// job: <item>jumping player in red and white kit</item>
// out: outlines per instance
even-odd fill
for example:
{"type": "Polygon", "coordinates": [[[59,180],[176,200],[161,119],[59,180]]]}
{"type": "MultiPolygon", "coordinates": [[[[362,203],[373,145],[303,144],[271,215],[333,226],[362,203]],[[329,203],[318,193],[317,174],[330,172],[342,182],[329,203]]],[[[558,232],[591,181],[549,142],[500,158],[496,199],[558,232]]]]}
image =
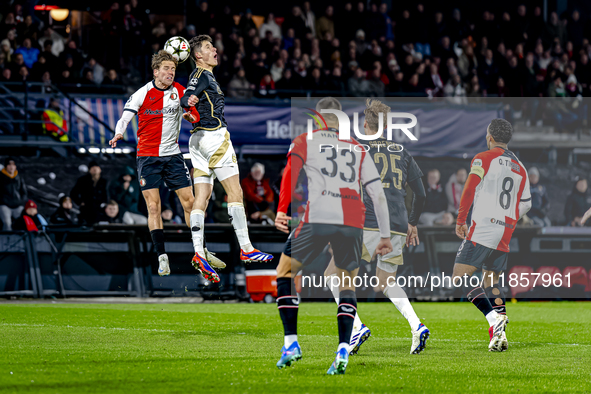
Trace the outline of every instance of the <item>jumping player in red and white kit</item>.
{"type": "MultiPolygon", "coordinates": [[[[122,140],[130,120],[137,114],[139,118],[137,156],[137,163],[140,186],[148,208],[148,224],[153,242],[159,261],[158,275],[163,276],[170,274],[169,263],[165,248],[159,189],[164,180],[168,188],[175,191],[183,207],[187,224],[190,222],[190,214],[194,200],[190,175],[179,147],[178,142],[182,119],[200,120],[196,110],[191,111],[192,117],[184,116],[180,101],[186,89],[174,81],[177,61],[169,52],[161,50],[151,58],[154,79],[135,92],[127,101],[121,118],[116,125],[116,134],[109,143],[111,147],[116,147],[117,141],[122,140]]],[[[224,268],[226,264],[207,252],[208,262],[196,267],[208,280],[213,270],[209,264],[218,268],[224,268]]]]}
{"type": "Polygon", "coordinates": [[[455,283],[461,279],[465,286],[467,297],[485,316],[489,324],[489,332],[490,336],[489,351],[505,351],[508,347],[505,329],[508,319],[506,315],[504,290],[498,284],[500,273],[506,270],[509,250],[509,243],[517,222],[531,207],[531,198],[529,181],[526,169],[513,152],[507,149],[513,130],[511,124],[503,119],[493,119],[487,129],[486,139],[489,150],[476,155],[472,161],[469,175],[462,194],[456,228],[456,234],[463,240],[456,257],[453,274],[455,283]],[[483,272],[483,282],[475,288],[465,281],[481,268],[483,272]],[[470,226],[466,224],[468,213],[472,206],[470,226]]]}
{"type": "MultiPolygon", "coordinates": [[[[302,358],[301,349],[297,341],[297,316],[299,301],[293,289],[293,277],[301,267],[310,264],[324,249],[328,243],[332,246],[337,276],[346,279],[340,284],[339,303],[337,315],[339,338],[338,354],[327,373],[332,375],[345,373],[349,355],[349,343],[357,308],[353,279],[357,274],[361,259],[363,230],[365,218],[365,208],[362,198],[362,184],[374,204],[380,236],[375,253],[382,255],[391,252],[390,227],[387,202],[377,169],[371,157],[360,144],[351,139],[344,141],[338,139],[338,120],[335,114],[323,114],[327,127],[314,132],[310,141],[305,133],[295,139],[288,154],[288,164],[282,180],[277,222],[285,226],[288,218],[286,214],[300,170],[304,169],[308,179],[308,200],[302,221],[289,237],[277,268],[277,301],[279,312],[284,328],[284,344],[277,367],[283,368],[302,358]]],[[[336,99],[329,97],[319,101],[316,107],[318,111],[325,109],[341,110],[341,105],[336,99]]]]}

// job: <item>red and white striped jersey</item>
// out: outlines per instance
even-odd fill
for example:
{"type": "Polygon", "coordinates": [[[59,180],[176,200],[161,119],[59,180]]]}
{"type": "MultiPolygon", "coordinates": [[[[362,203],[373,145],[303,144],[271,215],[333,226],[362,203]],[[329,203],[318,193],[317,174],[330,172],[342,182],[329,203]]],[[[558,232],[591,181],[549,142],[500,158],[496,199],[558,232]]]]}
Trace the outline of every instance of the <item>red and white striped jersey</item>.
{"type": "Polygon", "coordinates": [[[291,165],[291,174],[296,179],[302,164],[308,179],[308,201],[302,222],[344,225],[363,229],[365,218],[365,206],[362,200],[362,191],[361,187],[375,181],[381,180],[373,160],[360,144],[353,140],[342,141],[338,139],[338,132],[333,129],[315,131],[311,140],[307,140],[307,134],[303,134],[294,139],[288,155],[291,165]]]}
{"type": "Polygon", "coordinates": [[[513,152],[500,147],[496,147],[488,151],[477,154],[472,161],[470,175],[474,174],[480,177],[481,181],[476,187],[474,192],[473,207],[470,227],[467,239],[492,249],[509,252],[509,243],[519,217],[519,203],[531,200],[529,180],[526,169],[513,152]]]}
{"type": "Polygon", "coordinates": [[[153,79],[134,93],[125,104],[124,111],[130,111],[137,114],[139,118],[137,137],[138,139],[137,156],[168,156],[181,153],[178,143],[178,137],[180,132],[183,110],[180,104],[180,98],[184,95],[185,87],[175,82],[166,89],[161,89],[155,86],[153,79]]]}

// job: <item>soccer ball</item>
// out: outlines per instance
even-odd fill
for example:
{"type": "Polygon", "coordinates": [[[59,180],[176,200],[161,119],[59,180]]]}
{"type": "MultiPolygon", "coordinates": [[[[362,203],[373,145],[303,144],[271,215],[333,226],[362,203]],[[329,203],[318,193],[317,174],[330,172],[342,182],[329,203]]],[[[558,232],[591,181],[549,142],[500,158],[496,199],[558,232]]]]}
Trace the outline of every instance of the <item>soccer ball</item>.
{"type": "Polygon", "coordinates": [[[176,36],[167,40],[164,46],[164,50],[172,55],[180,64],[189,58],[191,49],[188,41],[184,38],[180,36],[176,36]]]}

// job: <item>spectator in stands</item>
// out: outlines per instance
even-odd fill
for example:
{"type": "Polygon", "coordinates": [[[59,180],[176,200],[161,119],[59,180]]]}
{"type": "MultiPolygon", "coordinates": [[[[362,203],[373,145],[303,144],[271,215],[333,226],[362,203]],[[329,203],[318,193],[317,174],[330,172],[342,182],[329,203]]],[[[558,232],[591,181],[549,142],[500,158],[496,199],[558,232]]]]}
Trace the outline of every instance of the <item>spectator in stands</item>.
{"type": "MultiPolygon", "coordinates": [[[[377,97],[385,97],[385,86],[381,79],[380,70],[376,68],[372,72],[370,77],[367,82],[369,86],[368,96],[377,97]]],[[[417,77],[417,84],[418,82],[418,75],[417,77]]]]}
{"type": "Polygon", "coordinates": [[[28,198],[27,189],[23,177],[18,173],[15,159],[11,157],[7,157],[4,163],[4,167],[0,173],[0,213],[4,231],[11,231],[13,219],[18,218],[22,211],[24,205],[28,198]]]}
{"type": "Polygon", "coordinates": [[[319,18],[316,23],[316,37],[321,40],[326,40],[328,34],[331,40],[335,36],[333,16],[334,14],[334,9],[332,5],[328,5],[325,10],[324,15],[319,18]]]}
{"type": "Polygon", "coordinates": [[[540,177],[539,170],[535,167],[531,167],[528,172],[532,201],[532,207],[527,215],[535,224],[544,227],[551,226],[551,221],[547,216],[550,206],[546,188],[543,185],[539,184],[540,177]]]}
{"type": "Polygon", "coordinates": [[[22,66],[26,66],[24,63],[24,59],[22,54],[20,53],[15,53],[13,56],[13,60],[11,64],[10,65],[13,77],[19,74],[19,71],[22,66]]]}
{"type": "Polygon", "coordinates": [[[6,57],[5,53],[0,51],[0,70],[7,68],[8,64],[7,65],[6,57]]]}
{"type": "Polygon", "coordinates": [[[474,48],[470,45],[465,45],[463,49],[462,55],[458,58],[457,65],[458,70],[461,76],[466,81],[472,74],[476,73],[478,66],[478,61],[474,52],[474,48]]]}
{"type": "Polygon", "coordinates": [[[275,97],[276,93],[275,87],[275,83],[272,78],[271,74],[266,73],[263,77],[260,82],[258,92],[259,97],[267,98],[271,98],[275,97]]]}
{"type": "Polygon", "coordinates": [[[252,96],[252,89],[251,85],[248,81],[245,76],[245,72],[244,68],[240,68],[237,73],[228,84],[228,96],[232,98],[246,99],[250,99],[252,96]]]}
{"type": "Polygon", "coordinates": [[[59,100],[54,98],[50,100],[49,108],[45,109],[42,114],[42,119],[44,123],[42,125],[44,134],[52,136],[55,139],[61,142],[68,142],[68,125],[63,111],[61,110],[59,100]]]}
{"type": "Polygon", "coordinates": [[[460,201],[462,193],[468,174],[465,168],[459,168],[455,173],[451,175],[446,185],[446,195],[448,202],[448,211],[454,213],[456,216],[460,205],[460,201]]]}
{"type": "Polygon", "coordinates": [[[456,74],[450,77],[447,83],[444,88],[444,97],[457,97],[460,101],[462,97],[466,97],[466,91],[463,86],[460,76],[456,74]]]}
{"type": "MultiPolygon", "coordinates": [[[[564,211],[567,226],[576,227],[581,226],[582,219],[588,209],[591,205],[591,195],[588,190],[588,184],[587,179],[581,177],[577,177],[572,191],[567,198],[565,205],[564,211]]],[[[585,225],[590,227],[591,222],[587,221],[585,225]]]]}
{"type": "Polygon", "coordinates": [[[33,64],[37,61],[40,51],[36,48],[32,47],[31,39],[25,38],[22,44],[15,52],[15,54],[22,54],[23,56],[24,63],[29,69],[33,67],[33,64]]]}
{"type": "Polygon", "coordinates": [[[265,173],[265,168],[263,164],[259,163],[254,163],[248,176],[242,180],[241,184],[246,202],[246,209],[248,213],[250,221],[257,223],[274,224],[275,214],[273,210],[274,197],[274,193],[270,186],[269,179],[264,177],[265,173]]]}
{"type": "Polygon", "coordinates": [[[2,76],[0,79],[1,82],[12,82],[12,74],[11,69],[7,67],[2,70],[2,76]]]}
{"type": "Polygon", "coordinates": [[[65,47],[65,39],[51,28],[47,27],[43,32],[43,36],[39,40],[39,45],[45,49],[45,41],[51,41],[52,45],[51,50],[54,56],[59,57],[62,52],[64,51],[65,47]]]}
{"type": "Polygon", "coordinates": [[[134,220],[130,216],[129,212],[123,212],[121,211],[117,202],[111,199],[109,202],[103,205],[99,215],[98,214],[97,220],[98,224],[127,224],[129,225],[134,224],[134,220]]]}
{"type": "Polygon", "coordinates": [[[287,90],[287,92],[278,94],[282,98],[288,98],[298,96],[302,86],[301,83],[299,74],[292,72],[292,69],[286,68],[283,73],[283,77],[277,82],[276,87],[279,90],[287,90]]]}
{"type": "Polygon", "coordinates": [[[309,30],[312,37],[314,37],[317,35],[316,28],[317,23],[316,18],[314,13],[311,9],[311,6],[310,1],[305,1],[303,4],[303,9],[302,16],[305,22],[306,26],[309,30]]]}
{"type": "Polygon", "coordinates": [[[37,206],[35,202],[31,200],[28,200],[25,205],[21,215],[15,220],[13,225],[13,229],[17,231],[28,231],[33,232],[44,231],[48,224],[47,220],[41,215],[38,212],[37,206]]]}
{"type": "Polygon", "coordinates": [[[166,224],[181,224],[183,223],[182,219],[178,216],[175,216],[174,213],[170,207],[163,204],[162,209],[161,215],[163,223],[166,224]]]}
{"type": "MultiPolygon", "coordinates": [[[[105,78],[105,71],[104,67],[96,62],[95,58],[91,57],[84,63],[83,69],[87,69],[92,71],[94,79],[93,83],[97,85],[102,84],[105,78]]],[[[105,83],[110,84],[115,84],[118,82],[114,81],[118,78],[116,71],[111,81],[105,83]]],[[[108,76],[111,77],[111,75],[108,76]]]]}
{"type": "Polygon", "coordinates": [[[419,219],[419,223],[430,226],[435,225],[449,225],[453,224],[454,219],[452,214],[446,211],[448,204],[443,188],[440,183],[441,173],[436,169],[431,169],[427,175],[427,180],[428,186],[426,190],[426,199],[423,213],[419,219]]]}
{"type": "Polygon", "coordinates": [[[266,38],[266,33],[267,31],[271,32],[273,38],[281,40],[282,36],[281,32],[281,28],[277,24],[275,21],[275,17],[273,13],[269,13],[266,19],[265,23],[262,24],[259,31],[259,37],[262,39],[266,38]]]}
{"type": "Polygon", "coordinates": [[[105,77],[102,81],[102,85],[106,85],[106,89],[102,89],[102,92],[116,94],[121,94],[125,93],[125,88],[121,79],[115,69],[110,69],[105,77]]]}
{"type": "Polygon", "coordinates": [[[349,93],[353,96],[358,97],[362,97],[367,95],[370,88],[369,83],[364,76],[364,72],[361,68],[357,68],[354,74],[348,81],[348,87],[349,93]]]}
{"type": "Polygon", "coordinates": [[[55,225],[71,226],[75,226],[79,223],[76,214],[72,210],[73,207],[72,200],[69,196],[63,195],[59,200],[59,206],[55,212],[51,215],[50,220],[50,224],[55,225]]]}
{"type": "Polygon", "coordinates": [[[122,214],[126,214],[127,213],[132,222],[131,224],[147,224],[148,221],[146,217],[141,214],[138,209],[138,205],[140,190],[140,186],[136,179],[135,172],[133,168],[126,166],[120,176],[111,183],[109,190],[110,198],[116,201],[122,214]]]}
{"type": "Polygon", "coordinates": [[[107,181],[101,177],[101,168],[95,160],[89,163],[88,173],[80,177],[76,183],[70,194],[73,200],[80,208],[80,218],[81,224],[93,225],[102,211],[101,205],[106,203],[110,200],[107,188],[107,181]]]}

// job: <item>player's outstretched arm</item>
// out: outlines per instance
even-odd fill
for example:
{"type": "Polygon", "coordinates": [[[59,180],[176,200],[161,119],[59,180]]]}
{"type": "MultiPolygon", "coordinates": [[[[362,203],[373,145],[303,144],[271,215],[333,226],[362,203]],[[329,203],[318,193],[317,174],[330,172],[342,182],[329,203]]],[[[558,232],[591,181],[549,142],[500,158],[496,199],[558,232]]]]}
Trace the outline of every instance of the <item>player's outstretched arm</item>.
{"type": "Polygon", "coordinates": [[[413,192],[412,208],[410,213],[406,240],[406,246],[416,246],[420,244],[417,227],[418,222],[423,210],[426,199],[426,192],[420,177],[408,182],[409,186],[413,192]]]}
{"type": "Polygon", "coordinates": [[[372,201],[374,206],[381,238],[376,248],[376,254],[383,255],[390,253],[393,249],[390,239],[390,223],[387,202],[379,176],[377,179],[365,184],[364,187],[372,201]]]}
{"type": "Polygon", "coordinates": [[[464,188],[460,202],[460,206],[456,224],[456,235],[460,238],[465,240],[468,233],[466,222],[467,216],[471,206],[472,206],[474,200],[475,190],[478,185],[481,181],[480,176],[473,173],[470,173],[466,182],[464,188]]]}
{"type": "MultiPolygon", "coordinates": [[[[292,156],[289,155],[286,167],[285,167],[280,188],[280,195],[277,214],[275,221],[275,225],[277,229],[285,233],[289,233],[289,221],[292,218],[286,214],[291,200],[291,196],[293,192],[292,183],[292,173],[291,166],[292,156]]],[[[298,176],[303,163],[300,157],[296,156],[298,176]]]]}
{"type": "Polygon", "coordinates": [[[109,141],[109,145],[113,148],[115,148],[117,144],[117,141],[122,140],[125,132],[129,123],[135,114],[135,113],[128,111],[124,111],[121,117],[116,125],[115,132],[115,136],[109,141]]]}

